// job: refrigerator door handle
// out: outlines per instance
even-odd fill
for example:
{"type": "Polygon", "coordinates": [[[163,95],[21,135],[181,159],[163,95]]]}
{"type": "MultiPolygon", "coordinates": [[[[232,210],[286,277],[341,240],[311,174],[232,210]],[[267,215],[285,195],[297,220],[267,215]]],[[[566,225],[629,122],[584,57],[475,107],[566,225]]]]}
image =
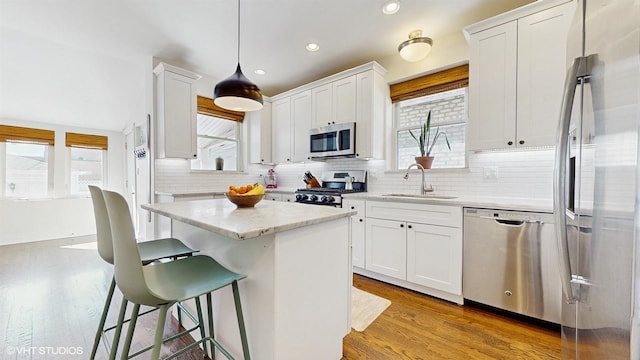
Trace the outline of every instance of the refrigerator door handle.
{"type": "Polygon", "coordinates": [[[571,117],[576,89],[579,84],[589,82],[591,65],[593,55],[586,57],[575,58],[566,75],[556,141],[554,176],[554,214],[556,226],[556,238],[558,251],[560,275],[566,302],[571,303],[577,302],[578,297],[572,285],[573,277],[571,271],[566,216],[569,211],[567,207],[567,191],[566,187],[567,181],[567,166],[569,151],[569,134],[571,117]]]}

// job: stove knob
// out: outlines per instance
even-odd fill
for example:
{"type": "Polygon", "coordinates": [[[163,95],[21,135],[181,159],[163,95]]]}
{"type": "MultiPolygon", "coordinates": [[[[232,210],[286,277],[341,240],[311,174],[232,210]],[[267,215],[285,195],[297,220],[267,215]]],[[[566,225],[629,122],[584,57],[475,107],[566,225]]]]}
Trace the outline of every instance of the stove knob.
{"type": "Polygon", "coordinates": [[[303,199],[303,195],[301,194],[297,194],[296,197],[296,201],[302,201],[303,199]]]}
{"type": "Polygon", "coordinates": [[[326,196],[326,195],[322,197],[322,202],[331,203],[335,201],[334,197],[332,196],[326,196]]]}
{"type": "Polygon", "coordinates": [[[317,202],[318,198],[316,195],[311,195],[310,198],[310,200],[315,202],[316,200],[317,202]]]}

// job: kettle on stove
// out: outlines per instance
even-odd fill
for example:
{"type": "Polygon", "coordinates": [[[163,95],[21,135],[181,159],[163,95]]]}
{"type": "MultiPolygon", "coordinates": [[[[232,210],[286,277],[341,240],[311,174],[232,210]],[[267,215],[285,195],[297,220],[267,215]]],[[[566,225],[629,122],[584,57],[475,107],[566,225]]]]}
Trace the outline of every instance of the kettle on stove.
{"type": "Polygon", "coordinates": [[[349,175],[346,175],[344,179],[345,179],[345,189],[348,190],[352,190],[353,188],[353,182],[355,179],[355,178],[349,175]]]}

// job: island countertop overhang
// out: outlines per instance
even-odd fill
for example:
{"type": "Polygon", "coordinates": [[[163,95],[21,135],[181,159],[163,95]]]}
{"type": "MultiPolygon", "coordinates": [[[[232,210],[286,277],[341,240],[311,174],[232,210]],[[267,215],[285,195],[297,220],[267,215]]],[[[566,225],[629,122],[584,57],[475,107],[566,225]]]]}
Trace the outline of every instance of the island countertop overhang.
{"type": "Polygon", "coordinates": [[[166,203],[146,204],[140,205],[143,209],[237,240],[244,240],[275,233],[355,215],[355,211],[327,206],[310,206],[306,204],[264,201],[257,204],[252,208],[238,208],[226,199],[207,199],[166,203]]]}

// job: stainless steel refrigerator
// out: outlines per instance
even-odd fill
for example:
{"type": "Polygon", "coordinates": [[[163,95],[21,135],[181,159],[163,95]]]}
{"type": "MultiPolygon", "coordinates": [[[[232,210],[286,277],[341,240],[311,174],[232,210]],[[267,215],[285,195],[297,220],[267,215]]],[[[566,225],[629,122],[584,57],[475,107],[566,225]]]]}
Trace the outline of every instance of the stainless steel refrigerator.
{"type": "Polygon", "coordinates": [[[640,113],[640,0],[579,0],[569,35],[568,46],[568,71],[565,82],[556,148],[556,164],[554,178],[554,206],[561,278],[563,284],[562,333],[562,353],[564,359],[640,359],[640,255],[638,197],[639,193],[638,144],[640,113]]]}

